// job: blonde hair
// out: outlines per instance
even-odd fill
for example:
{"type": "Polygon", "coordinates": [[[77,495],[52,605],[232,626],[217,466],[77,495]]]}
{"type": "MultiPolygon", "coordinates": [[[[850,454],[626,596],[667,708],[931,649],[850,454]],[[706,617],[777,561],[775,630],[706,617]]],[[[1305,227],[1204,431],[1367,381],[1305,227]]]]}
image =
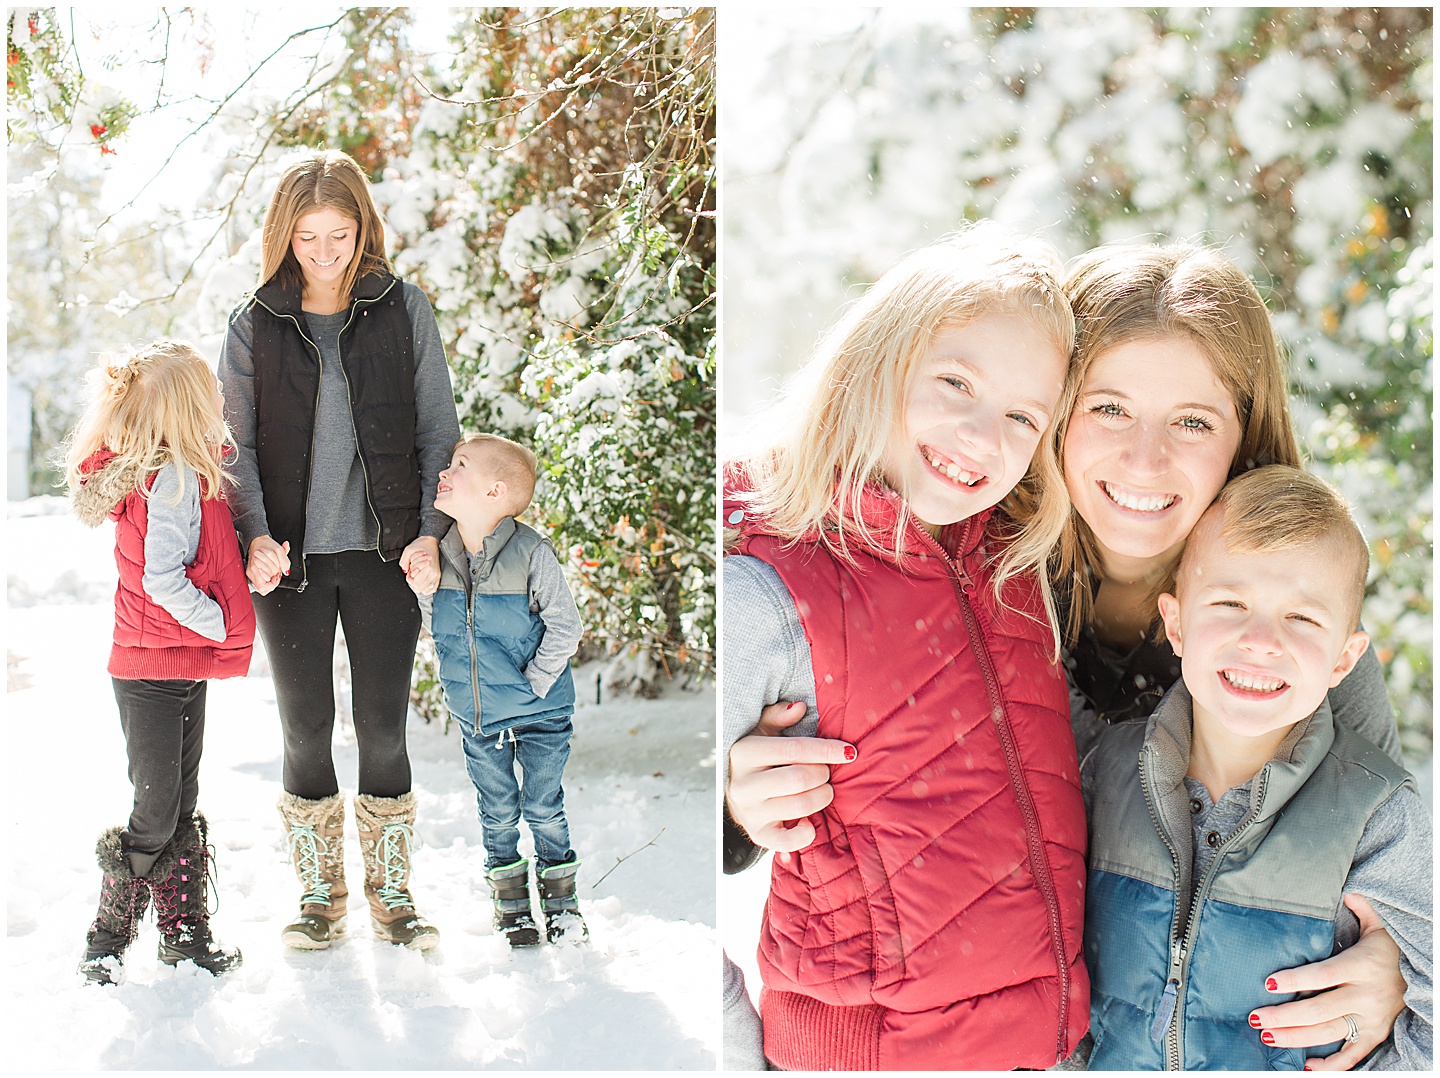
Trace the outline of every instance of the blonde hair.
{"type": "MultiPolygon", "coordinates": [[[[770,449],[743,462],[755,486],[747,501],[777,535],[794,540],[814,538],[847,560],[850,540],[873,546],[877,540],[860,515],[865,484],[885,481],[881,463],[894,433],[903,429],[906,394],[934,336],[988,314],[1009,313],[1032,319],[1066,357],[1073,346],[1074,323],[1060,283],[1060,262],[1048,243],[1017,238],[993,226],[977,226],[907,256],[872,285],[820,342],[804,374],[805,394],[788,407],[796,422],[770,449]]],[[[1043,437],[1028,470],[1015,489],[998,504],[1005,517],[992,516],[992,528],[1009,540],[993,576],[997,597],[1010,577],[1038,567],[1044,602],[1053,619],[1054,610],[1043,566],[1068,514],[1069,502],[1051,438],[1043,437]]],[[[1058,407],[1068,411],[1075,392],[1069,377],[1058,407]]],[[[908,521],[908,508],[902,504],[901,529],[908,521]]]]}
{"type": "Polygon", "coordinates": [[[357,279],[365,273],[391,269],[384,250],[384,227],[364,173],[350,156],[337,150],[313,151],[285,170],[269,203],[262,228],[260,285],[275,281],[284,288],[304,291],[304,274],[292,251],[292,237],[300,218],[318,209],[329,208],[357,222],[355,254],[342,281],[341,295],[348,298],[357,279]]]}
{"type": "MultiPolygon", "coordinates": [[[[222,462],[225,447],[233,442],[218,401],[215,374],[194,346],[184,341],[161,339],[123,353],[102,355],[100,364],[86,376],[92,399],[67,444],[66,481],[72,493],[85,481],[80,465],[98,450],[108,448],[122,463],[138,466],[142,480],[173,458],[202,477],[205,497],[220,497],[223,483],[229,478],[222,462]]],[[[139,488],[144,496],[148,487],[142,482],[139,488]]]]}
{"type": "MultiPolygon", "coordinates": [[[[1248,276],[1217,251],[1189,244],[1103,246],[1074,260],[1065,286],[1077,324],[1073,375],[1081,388],[1092,364],[1104,353],[1124,344],[1180,337],[1198,346],[1235,405],[1242,435],[1229,472],[1230,477],[1271,464],[1300,465],[1301,456],[1290,419],[1286,365],[1263,299],[1248,276]]],[[[1090,620],[1093,604],[1090,580],[1101,564],[1098,544],[1086,522],[1072,509],[1052,563],[1053,582],[1069,596],[1066,638],[1073,643],[1090,620]]],[[[1062,472],[1064,442],[1074,407],[1062,411],[1054,431],[1062,472]]]]}
{"type": "Polygon", "coordinates": [[[519,515],[527,508],[532,500],[538,473],[538,458],[533,451],[519,443],[495,434],[477,432],[464,435],[454,447],[456,451],[465,446],[479,446],[488,465],[494,469],[496,477],[506,483],[510,493],[509,508],[511,515],[519,515]]]}
{"type": "MultiPolygon", "coordinates": [[[[1363,536],[1342,496],[1329,484],[1302,469],[1277,464],[1250,470],[1226,484],[1196,527],[1214,520],[1226,551],[1244,554],[1266,553],[1299,546],[1324,545],[1336,554],[1335,567],[1345,569],[1334,581],[1346,602],[1352,630],[1358,624],[1369,566],[1369,551],[1363,536]]],[[[1192,558],[1191,548],[1200,544],[1187,544],[1177,572],[1181,581],[1192,558]]]]}

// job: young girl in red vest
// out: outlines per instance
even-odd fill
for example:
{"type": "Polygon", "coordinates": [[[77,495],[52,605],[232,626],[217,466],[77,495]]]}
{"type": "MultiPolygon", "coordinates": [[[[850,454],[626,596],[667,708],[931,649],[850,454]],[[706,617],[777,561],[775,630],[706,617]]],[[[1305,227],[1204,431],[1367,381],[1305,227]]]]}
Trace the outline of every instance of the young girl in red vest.
{"type": "Polygon", "coordinates": [[[97,916],[89,931],[80,970],[91,983],[119,983],[123,957],[152,898],[160,934],[159,958],[170,966],[186,959],[215,974],[240,966],[241,954],[214,943],[209,924],[205,878],[211,869],[206,820],[196,809],[207,679],[242,676],[248,671],[255,621],[230,510],[223,498],[224,456],[229,440],[217,379],[200,354],[184,342],[160,340],[124,355],[107,357],[91,377],[93,400],[73,435],[66,465],[75,513],[90,527],[114,520],[118,572],[113,643],[108,666],[126,740],[134,804],[127,826],[105,830],[96,847],[103,878],[97,916]]]}
{"type": "MultiPolygon", "coordinates": [[[[912,255],[882,277],[822,342],[787,430],[768,450],[729,468],[724,512],[730,554],[723,563],[726,745],[751,728],[762,704],[803,699],[818,719],[817,737],[842,741],[847,766],[833,769],[825,795],[791,831],[750,835],[776,853],[759,952],[764,1057],[781,1069],[1043,1069],[1068,1056],[1088,1024],[1088,979],[1081,959],[1085,821],[1044,561],[1069,512],[1050,431],[1071,404],[1067,376],[1074,329],[1053,251],[981,228],[912,255]]],[[[727,960],[727,1064],[743,1066],[756,1033],[737,971],[727,960]]]]}

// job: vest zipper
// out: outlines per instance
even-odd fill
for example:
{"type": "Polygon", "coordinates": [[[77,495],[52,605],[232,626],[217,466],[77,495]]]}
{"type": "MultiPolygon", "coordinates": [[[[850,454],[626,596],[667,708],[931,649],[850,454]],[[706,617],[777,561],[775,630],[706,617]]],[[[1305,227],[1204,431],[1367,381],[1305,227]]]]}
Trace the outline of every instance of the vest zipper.
{"type": "Polygon", "coordinates": [[[1177,897],[1176,924],[1172,929],[1171,964],[1166,986],[1151,1031],[1152,1038],[1158,1039],[1160,1030],[1164,1029],[1167,1070],[1184,1070],[1184,1004],[1188,983],[1188,964],[1198,923],[1196,912],[1202,904],[1223,857],[1230,847],[1256,819],[1263,800],[1269,772],[1268,765],[1257,778],[1256,794],[1251,797],[1255,806],[1214,854],[1202,879],[1193,885],[1182,927],[1178,889],[1180,864],[1178,854],[1167,833],[1160,825],[1145,761],[1148,751],[1141,759],[1142,784],[1152,821],[1170,852],[1177,869],[1177,897]]]}
{"type": "MultiPolygon", "coordinates": [[[[1040,833],[1038,814],[1024,775],[992,661],[984,641],[978,618],[968,596],[975,585],[951,556],[923,529],[915,527],[916,531],[940,553],[947,567],[972,647],[980,666],[990,706],[990,715],[1000,741],[1011,786],[1025,823],[1025,835],[1029,862],[1047,909],[1052,946],[1056,960],[1060,991],[1056,1050],[1058,1063],[1070,1054],[1068,1022],[1071,987],[1068,957],[1064,943],[1059,901],[1040,833]]],[[[974,524],[972,519],[967,519],[960,545],[967,543],[974,524]]]]}
{"type": "Polygon", "coordinates": [[[475,718],[474,723],[475,737],[479,739],[481,730],[481,705],[478,687],[478,656],[474,636],[474,592],[468,557],[464,575],[466,590],[466,635],[471,661],[471,684],[475,718]]]}
{"type": "Polygon", "coordinates": [[[394,287],[394,279],[383,292],[372,300],[354,300],[351,305],[349,318],[337,337],[337,355],[340,361],[340,369],[347,388],[347,398],[350,404],[349,410],[351,421],[352,433],[355,438],[357,457],[361,460],[367,506],[377,526],[377,555],[384,560],[379,541],[383,533],[383,526],[371,500],[371,483],[354,418],[354,404],[351,385],[344,367],[341,346],[342,335],[353,325],[355,316],[363,302],[367,307],[382,298],[394,287]]]}

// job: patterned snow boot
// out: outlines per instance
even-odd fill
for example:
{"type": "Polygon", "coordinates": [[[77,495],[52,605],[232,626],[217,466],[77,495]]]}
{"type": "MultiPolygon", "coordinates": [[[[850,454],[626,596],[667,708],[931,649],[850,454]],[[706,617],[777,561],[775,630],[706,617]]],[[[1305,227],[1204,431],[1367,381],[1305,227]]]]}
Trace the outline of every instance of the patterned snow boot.
{"type": "Polygon", "coordinates": [[[204,816],[197,812],[192,818],[180,820],[174,835],[151,872],[150,884],[155,903],[157,922],[161,937],[158,953],[161,962],[173,966],[184,959],[216,975],[238,968],[243,961],[239,949],[222,947],[212,938],[207,901],[209,880],[214,871],[213,850],[208,843],[208,827],[204,816]]]}
{"type": "Polygon", "coordinates": [[[297,949],[325,949],[344,935],[348,892],[344,876],[344,795],[338,792],[330,797],[313,800],[282,792],[278,807],[286,827],[289,855],[304,890],[299,915],[282,929],[282,942],[297,949]]]}
{"type": "Polygon", "coordinates": [[[375,938],[421,951],[432,948],[439,943],[438,929],[418,914],[408,889],[412,848],[417,842],[413,827],[416,813],[414,793],[408,792],[392,799],[357,793],[353,801],[365,871],[364,892],[370,907],[375,938]]]}
{"type": "Polygon", "coordinates": [[[102,873],[102,885],[96,918],[86,935],[86,948],[78,969],[91,984],[120,984],[123,980],[123,955],[136,936],[139,924],[149,905],[150,893],[147,879],[135,874],[121,843],[122,827],[113,827],[102,833],[96,845],[97,860],[102,873]]]}
{"type": "Polygon", "coordinates": [[[546,926],[547,942],[554,943],[564,940],[579,942],[588,938],[588,929],[580,913],[575,893],[576,879],[580,862],[575,861],[540,869],[537,874],[537,885],[546,926]]]}
{"type": "Polygon", "coordinates": [[[494,924],[497,931],[503,933],[511,947],[536,947],[541,940],[532,912],[528,883],[529,859],[522,859],[507,865],[486,870],[486,880],[491,890],[494,902],[494,924]]]}

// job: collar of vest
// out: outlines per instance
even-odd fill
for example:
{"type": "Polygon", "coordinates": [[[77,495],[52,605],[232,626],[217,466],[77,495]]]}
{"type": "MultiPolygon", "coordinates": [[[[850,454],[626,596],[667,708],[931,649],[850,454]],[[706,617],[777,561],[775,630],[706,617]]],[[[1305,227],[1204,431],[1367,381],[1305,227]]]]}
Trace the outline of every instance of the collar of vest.
{"type": "MultiPolygon", "coordinates": [[[[1183,781],[1187,771],[1192,744],[1193,700],[1182,679],[1174,684],[1147,722],[1143,752],[1154,792],[1160,794],[1156,806],[1161,812],[1163,826],[1177,839],[1181,831],[1188,836],[1191,825],[1188,816],[1168,820],[1161,804],[1188,805],[1188,795],[1183,792],[1183,781]],[[1178,787],[1182,792],[1177,799],[1162,796],[1178,787]]],[[[1251,781],[1249,818],[1262,823],[1281,810],[1312,775],[1335,741],[1335,727],[1328,696],[1312,714],[1288,730],[1277,751],[1251,781]]]]}
{"type": "MultiPolygon", "coordinates": [[[[904,530],[900,531],[903,503],[898,493],[872,480],[861,489],[859,515],[871,535],[868,542],[858,538],[848,539],[849,547],[881,560],[903,565],[908,573],[923,572],[925,564],[934,562],[937,572],[943,572],[945,560],[962,561],[981,549],[991,509],[944,527],[938,540],[925,531],[912,515],[906,519],[904,530]]],[[[737,533],[733,553],[744,553],[747,540],[763,536],[781,539],[769,526],[766,518],[751,509],[755,487],[747,468],[732,461],[724,469],[723,525],[737,533]]],[[[839,552],[835,530],[815,528],[795,540],[803,544],[819,543],[839,552]]]]}
{"type": "MultiPolygon", "coordinates": [[[[278,279],[273,279],[256,290],[255,297],[262,305],[277,315],[289,315],[299,317],[302,313],[300,288],[282,286],[278,279]]],[[[387,272],[371,271],[359,277],[352,288],[352,300],[366,302],[375,300],[386,294],[398,281],[397,277],[387,272]]]]}
{"type": "MultiPolygon", "coordinates": [[[[495,529],[482,543],[481,558],[478,568],[478,574],[482,580],[487,576],[496,558],[518,530],[518,524],[513,515],[502,519],[495,529]]],[[[442,561],[448,562],[463,577],[469,576],[469,562],[458,524],[454,524],[440,542],[442,561]]]]}

